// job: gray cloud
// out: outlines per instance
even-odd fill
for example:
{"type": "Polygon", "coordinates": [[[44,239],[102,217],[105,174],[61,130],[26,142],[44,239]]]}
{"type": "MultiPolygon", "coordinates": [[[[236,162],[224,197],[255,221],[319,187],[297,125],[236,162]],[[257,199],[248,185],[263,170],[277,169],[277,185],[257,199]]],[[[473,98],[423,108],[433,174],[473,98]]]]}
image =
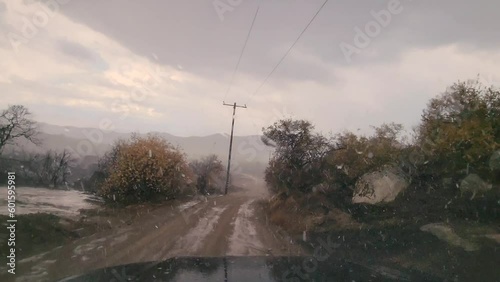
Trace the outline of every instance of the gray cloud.
{"type": "Polygon", "coordinates": [[[4,13],[7,9],[7,5],[2,1],[0,3],[0,15],[4,13]]]}
{"type": "MultiPolygon", "coordinates": [[[[232,71],[258,1],[246,1],[231,12],[226,13],[224,22],[220,21],[210,1],[155,1],[147,0],[139,2],[127,1],[117,6],[111,2],[81,1],[69,7],[63,11],[76,20],[84,23],[114,38],[137,53],[147,56],[152,53],[158,54],[161,63],[169,65],[181,64],[191,71],[207,76],[220,78],[232,71]]],[[[404,12],[394,16],[390,25],[374,40],[369,48],[375,49],[378,55],[375,61],[396,59],[400,53],[410,48],[438,46],[453,43],[476,49],[498,47],[500,42],[500,18],[496,15],[500,8],[500,2],[493,0],[478,2],[464,0],[422,1],[400,0],[404,12]]],[[[264,77],[292,42],[323,1],[261,1],[261,9],[241,65],[241,72],[260,78],[264,77]]],[[[387,7],[388,1],[344,1],[330,1],[296,47],[303,52],[310,53],[329,63],[336,65],[348,64],[338,46],[342,42],[352,42],[355,26],[362,27],[373,18],[369,11],[378,11],[387,7]]],[[[275,79],[314,79],[321,81],[330,79],[321,68],[288,59],[286,70],[277,71],[275,79]]],[[[370,59],[361,57],[352,63],[369,63],[370,59]]]]}
{"type": "MultiPolygon", "coordinates": [[[[0,86],[12,101],[24,102],[37,97],[33,110],[47,116],[55,110],[70,118],[64,120],[95,127],[100,117],[117,119],[118,115],[109,109],[114,97],[130,96],[134,88],[145,88],[140,77],[154,71],[158,63],[165,67],[166,74],[152,95],[138,104],[141,108],[135,111],[136,115],[116,122],[123,129],[166,130],[176,134],[207,134],[227,130],[226,118],[230,116],[220,105],[256,8],[261,3],[259,14],[240,66],[230,98],[244,103],[285,52],[324,0],[290,1],[245,1],[220,20],[212,5],[213,0],[195,1],[94,1],[72,1],[61,7],[56,17],[14,57],[9,42],[0,38],[1,65],[5,72],[0,77],[0,86]],[[118,67],[129,61],[138,71],[126,77],[119,75],[118,67]],[[149,115],[149,109],[162,115],[149,115]],[[92,112],[92,120],[85,118],[92,112]]],[[[478,73],[489,75],[498,72],[500,29],[500,20],[496,15],[500,2],[489,0],[479,4],[464,0],[444,0],[437,2],[426,0],[401,0],[403,11],[392,19],[360,54],[355,55],[351,63],[347,62],[338,45],[343,42],[353,43],[355,26],[361,28],[374,19],[370,12],[385,9],[390,0],[372,1],[341,0],[329,2],[261,92],[253,100],[248,110],[239,114],[238,131],[255,134],[278,117],[274,112],[284,109],[298,118],[307,118],[318,124],[318,128],[336,130],[392,121],[415,124],[427,100],[458,79],[474,77],[478,73]]],[[[20,16],[9,10],[10,22],[20,16]]],[[[8,25],[0,23],[2,29],[15,30],[8,25]]],[[[28,17],[33,13],[32,9],[24,14],[28,17]]],[[[60,119],[53,115],[51,121],[60,119]]]]}
{"type": "Polygon", "coordinates": [[[107,69],[107,64],[103,58],[99,54],[95,52],[91,49],[80,44],[66,39],[60,39],[56,41],[56,48],[60,50],[64,54],[72,57],[84,62],[92,64],[96,68],[102,70],[107,69]]]}
{"type": "MultiPolygon", "coordinates": [[[[0,25],[4,25],[5,24],[4,19],[6,13],[8,8],[4,1],[0,1],[0,25]]],[[[0,46],[3,46],[2,41],[5,41],[6,39],[6,37],[3,37],[7,34],[0,34],[0,46]]]]}
{"type": "MultiPolygon", "coordinates": [[[[232,71],[235,65],[255,10],[257,2],[246,1],[232,12],[228,13],[224,22],[220,21],[212,5],[212,1],[201,1],[195,2],[187,1],[165,2],[152,1],[136,2],[125,2],[119,7],[120,13],[116,12],[117,7],[108,2],[100,3],[81,1],[63,11],[72,18],[96,29],[117,40],[137,53],[148,57],[151,53],[157,54],[161,63],[174,66],[180,64],[188,71],[214,78],[227,78],[232,71]]],[[[262,78],[268,73],[290,45],[321,3],[317,1],[306,2],[300,1],[289,9],[270,1],[263,1],[262,7],[240,67],[241,72],[262,78]],[[274,12],[280,14],[279,19],[274,12]]],[[[303,79],[299,70],[303,69],[306,79],[324,77],[323,70],[297,61],[289,61],[289,67],[296,70],[279,72],[282,76],[290,73],[292,79],[303,79]]]]}

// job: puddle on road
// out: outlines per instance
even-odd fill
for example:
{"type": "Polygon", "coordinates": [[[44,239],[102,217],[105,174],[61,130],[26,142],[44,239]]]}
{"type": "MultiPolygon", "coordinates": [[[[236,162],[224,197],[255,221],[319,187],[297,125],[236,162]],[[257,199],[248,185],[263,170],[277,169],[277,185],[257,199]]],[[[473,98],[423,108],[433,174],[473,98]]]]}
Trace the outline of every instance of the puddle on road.
{"type": "Polygon", "coordinates": [[[36,261],[42,259],[45,255],[49,253],[50,252],[43,252],[45,253],[41,253],[24,259],[18,261],[18,263],[24,263],[32,261],[36,261]]]}
{"type": "Polygon", "coordinates": [[[187,202],[183,204],[178,207],[179,211],[181,211],[181,212],[200,203],[201,202],[197,200],[194,200],[187,202]]]}
{"type": "Polygon", "coordinates": [[[175,254],[179,252],[183,253],[185,255],[195,252],[203,245],[203,241],[213,230],[215,225],[217,224],[221,214],[226,208],[213,207],[204,217],[200,219],[197,225],[188,232],[188,234],[181,238],[176,245],[173,252],[175,254]]]}
{"type": "MultiPolygon", "coordinates": [[[[74,190],[54,190],[42,188],[20,187],[16,187],[16,214],[23,214],[38,213],[38,212],[55,214],[59,216],[70,217],[79,216],[79,209],[89,209],[97,207],[89,201],[95,200],[95,196],[74,190]]],[[[7,187],[0,187],[0,207],[7,207],[7,187]]],[[[7,208],[0,208],[0,215],[7,215],[8,211],[7,208]]]]}
{"type": "Polygon", "coordinates": [[[102,238],[100,239],[96,239],[86,244],[83,244],[76,247],[73,252],[75,254],[71,257],[73,258],[87,253],[98,247],[98,245],[102,245],[107,239],[108,238],[102,238]]]}
{"type": "MultiPolygon", "coordinates": [[[[16,277],[15,282],[33,281],[47,281],[43,279],[48,275],[48,269],[52,264],[56,263],[56,260],[45,260],[31,267],[30,271],[25,274],[16,277]]],[[[44,252],[46,253],[39,254],[19,261],[18,263],[24,263],[37,260],[41,260],[49,252],[44,252]]]]}
{"type": "MultiPolygon", "coordinates": [[[[122,234],[113,238],[113,240],[110,244],[111,247],[124,242],[128,239],[129,235],[125,233],[123,234],[122,234]]],[[[100,249],[98,248],[103,247],[101,246],[97,248],[100,249]]]]}

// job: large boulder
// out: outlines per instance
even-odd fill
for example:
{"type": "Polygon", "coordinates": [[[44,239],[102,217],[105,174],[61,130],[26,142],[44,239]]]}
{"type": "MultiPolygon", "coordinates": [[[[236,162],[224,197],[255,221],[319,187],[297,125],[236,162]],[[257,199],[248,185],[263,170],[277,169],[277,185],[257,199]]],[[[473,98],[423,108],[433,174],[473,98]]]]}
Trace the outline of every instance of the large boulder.
{"type": "Polygon", "coordinates": [[[498,150],[494,152],[490,158],[489,162],[489,166],[492,171],[500,171],[500,150],[498,150]]]}
{"type": "Polygon", "coordinates": [[[404,177],[402,172],[397,167],[385,167],[380,170],[365,174],[356,182],[352,202],[355,203],[382,204],[394,201],[397,196],[408,187],[409,183],[404,177]]]}
{"type": "Polygon", "coordinates": [[[479,250],[479,246],[475,243],[461,237],[455,233],[455,232],[451,227],[444,223],[432,223],[422,226],[420,229],[421,231],[428,232],[432,234],[438,238],[448,243],[448,244],[463,248],[466,251],[475,251],[479,250]]]}
{"type": "Polygon", "coordinates": [[[477,193],[484,193],[492,189],[492,184],[487,183],[476,174],[468,174],[460,183],[460,187],[459,187],[462,195],[465,193],[472,193],[470,200],[474,199],[477,193]]]}

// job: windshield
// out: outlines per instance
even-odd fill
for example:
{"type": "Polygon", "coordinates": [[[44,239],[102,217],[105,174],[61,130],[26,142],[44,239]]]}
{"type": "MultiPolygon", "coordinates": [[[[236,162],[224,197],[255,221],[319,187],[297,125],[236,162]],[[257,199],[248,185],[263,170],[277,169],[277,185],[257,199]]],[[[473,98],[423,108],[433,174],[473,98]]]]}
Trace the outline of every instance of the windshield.
{"type": "Polygon", "coordinates": [[[0,0],[0,201],[0,281],[188,281],[384,281],[496,281],[500,275],[500,40],[500,2],[492,0],[477,2],[463,0],[299,1],[224,0],[158,1],[0,0]]]}

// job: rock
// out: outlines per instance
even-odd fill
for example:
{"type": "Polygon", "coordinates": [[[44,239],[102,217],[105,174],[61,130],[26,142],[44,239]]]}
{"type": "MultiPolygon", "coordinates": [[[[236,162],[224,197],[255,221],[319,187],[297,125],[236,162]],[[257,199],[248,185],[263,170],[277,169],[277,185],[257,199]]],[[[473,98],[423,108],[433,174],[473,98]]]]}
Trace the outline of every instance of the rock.
{"type": "Polygon", "coordinates": [[[308,215],[303,218],[304,227],[309,231],[318,231],[318,227],[324,224],[326,220],[326,216],[324,215],[308,215]]]}
{"type": "Polygon", "coordinates": [[[312,188],[312,192],[315,193],[326,193],[328,189],[328,185],[324,183],[322,183],[317,185],[313,187],[312,188]]]}
{"type": "Polygon", "coordinates": [[[405,190],[409,184],[397,168],[391,167],[386,167],[378,171],[368,173],[362,176],[356,183],[352,200],[353,203],[361,203],[376,204],[394,201],[398,194],[405,190]]]}
{"type": "Polygon", "coordinates": [[[444,178],[443,177],[442,182],[443,187],[447,188],[454,187],[452,178],[444,178]]]}
{"type": "Polygon", "coordinates": [[[456,234],[452,228],[443,223],[433,223],[422,226],[420,229],[421,231],[428,232],[432,234],[438,238],[452,245],[463,248],[466,251],[475,251],[479,250],[479,246],[462,238],[456,234]]]}
{"type": "Polygon", "coordinates": [[[336,227],[343,228],[359,228],[360,224],[356,221],[353,219],[351,215],[339,209],[335,208],[331,209],[325,218],[329,221],[330,221],[334,222],[336,227]]]}
{"type": "Polygon", "coordinates": [[[475,195],[478,193],[483,193],[491,189],[493,184],[489,184],[483,180],[476,174],[468,174],[467,177],[462,180],[459,187],[462,195],[465,192],[472,192],[472,196],[471,196],[470,200],[474,199],[475,195]]]}
{"type": "Polygon", "coordinates": [[[295,196],[291,196],[287,198],[285,202],[285,206],[288,208],[289,208],[293,209],[298,210],[299,206],[299,205],[297,201],[294,197],[295,196]]]}
{"type": "Polygon", "coordinates": [[[485,234],[487,235],[483,235],[487,238],[493,240],[497,243],[500,244],[500,234],[485,234]]]}
{"type": "Polygon", "coordinates": [[[492,171],[499,171],[500,169],[500,150],[498,150],[494,152],[490,158],[489,162],[489,166],[492,171]]]}

